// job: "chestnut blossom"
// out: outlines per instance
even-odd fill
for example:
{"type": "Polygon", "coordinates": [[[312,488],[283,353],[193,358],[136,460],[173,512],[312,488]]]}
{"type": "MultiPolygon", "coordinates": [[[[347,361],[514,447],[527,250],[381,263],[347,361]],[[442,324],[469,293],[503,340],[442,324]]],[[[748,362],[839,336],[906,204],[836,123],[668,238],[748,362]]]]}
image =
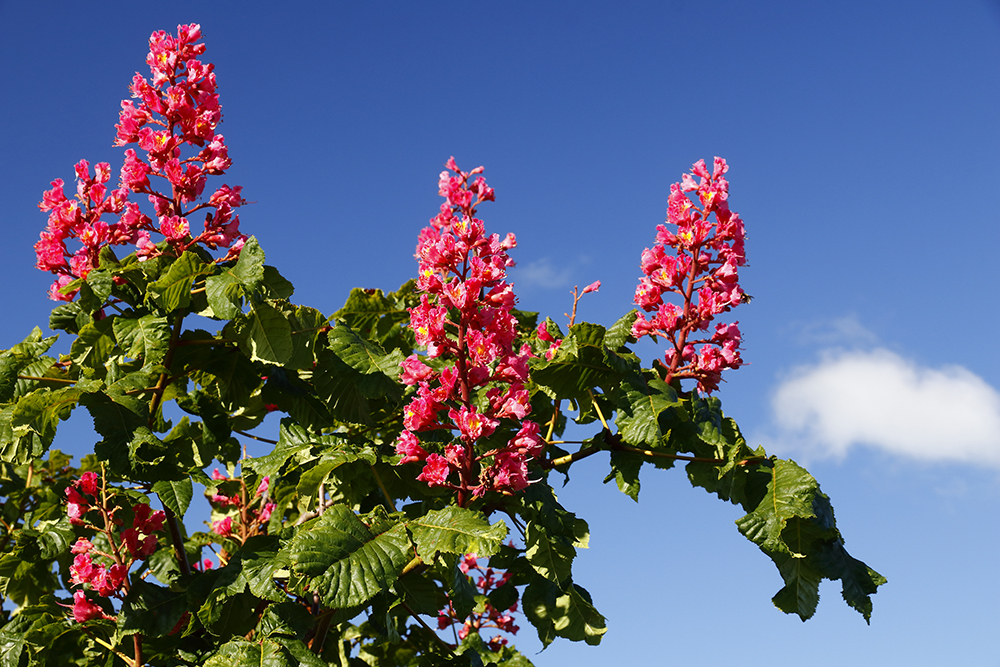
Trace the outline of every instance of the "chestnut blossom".
{"type": "Polygon", "coordinates": [[[101,248],[111,245],[134,245],[140,261],[164,252],[152,241],[151,234],[161,234],[175,256],[196,244],[229,249],[223,260],[237,257],[245,236],[239,230],[239,217],[232,210],[244,204],[239,187],[221,186],[203,204],[196,203],[205,191],[208,176],[224,174],[231,164],[223,135],[215,133],[222,118],[213,65],[196,59],[205,50],[199,25],[181,25],[175,36],[159,31],[151,34],[147,59],[152,76],[150,82],[137,72],[131,83],[132,100],[122,101],[116,132],[115,146],[134,144],[146,155],[140,156],[134,148],[126,149],[117,188],[110,187],[111,164],[99,162],[92,172],[86,159],[76,164],[76,197],[66,197],[63,179],[52,180],[51,189],[43,193],[39,209],[49,213],[48,224],[35,245],[36,267],[56,275],[48,296],[55,300],[72,301],[77,291],[64,289],[98,267],[101,248]],[[158,221],[142,213],[135,202],[129,201],[131,194],[147,196],[158,221]],[[203,231],[194,229],[187,216],[207,207],[203,231]],[[162,177],[155,182],[170,184],[169,193],[155,191],[149,176],[162,177]],[[81,247],[71,253],[66,241],[77,239],[81,247]],[[198,149],[194,155],[182,155],[184,147],[198,149]]]}
{"type": "Polygon", "coordinates": [[[419,304],[410,309],[410,329],[414,332],[417,345],[426,349],[426,357],[415,353],[403,362],[399,380],[417,390],[404,410],[403,429],[395,446],[401,463],[424,462],[418,478],[432,486],[447,486],[458,491],[460,504],[491,491],[511,493],[527,486],[527,458],[541,453],[541,446],[524,447],[516,435],[502,448],[480,456],[475,445],[500,429],[521,428],[534,423],[525,420],[531,409],[527,389],[529,349],[514,350],[518,322],[513,314],[516,299],[511,285],[506,282],[507,270],[513,263],[506,251],[516,246],[515,236],[487,235],[483,221],[476,217],[476,206],[495,199],[495,193],[481,175],[482,167],[466,172],[459,170],[452,157],[438,179],[439,194],[446,199],[438,213],[420,233],[417,247],[419,304]],[[437,444],[445,453],[429,453],[417,433],[450,431],[459,442],[437,444]],[[447,364],[441,371],[425,363],[430,359],[445,359],[447,364]],[[486,399],[478,403],[472,398],[481,392],[486,399]]]}
{"type": "Polygon", "coordinates": [[[745,234],[742,220],[728,206],[729,183],[723,175],[729,170],[726,160],[716,157],[711,174],[702,160],[669,189],[667,222],[673,229],[659,224],[655,246],[642,252],[640,264],[643,275],[636,289],[634,301],[643,311],[633,323],[632,334],[637,338],[647,335],[662,336],[672,345],[664,355],[669,370],[668,379],[695,378],[699,391],[707,394],[717,389],[724,370],[743,366],[740,350],[741,337],[737,322],[717,325],[711,335],[706,335],[715,317],[741,304],[746,296],[738,282],[738,268],[746,264],[744,248],[745,234]],[[664,300],[673,294],[683,301],[683,306],[664,300]]]}

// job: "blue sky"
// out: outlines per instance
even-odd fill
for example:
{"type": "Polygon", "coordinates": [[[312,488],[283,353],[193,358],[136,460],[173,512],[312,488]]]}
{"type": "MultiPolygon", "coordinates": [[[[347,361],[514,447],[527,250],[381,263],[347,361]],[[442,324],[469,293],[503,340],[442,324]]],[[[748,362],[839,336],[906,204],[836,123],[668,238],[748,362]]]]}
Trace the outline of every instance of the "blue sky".
{"type": "MultiPolygon", "coordinates": [[[[871,627],[840,601],[836,585],[824,585],[818,614],[805,624],[774,609],[769,600],[781,583],[770,562],[736,532],[737,510],[690,488],[680,472],[645,473],[638,506],[611,486],[601,487],[606,461],[581,463],[560,499],[591,522],[591,549],[578,557],[577,578],[610,621],[601,648],[558,643],[541,653],[526,623],[517,643],[538,665],[669,664],[984,664],[995,659],[996,555],[1000,546],[1000,355],[997,351],[1000,148],[1000,2],[980,0],[811,3],[708,0],[703,2],[445,3],[17,3],[0,1],[0,208],[1,346],[15,343],[48,317],[48,276],[34,269],[32,247],[46,221],[35,205],[52,178],[72,179],[75,161],[121,163],[122,150],[111,147],[119,103],[144,59],[149,32],[200,22],[218,78],[232,165],[224,182],[244,186],[243,230],[258,237],[270,261],[297,285],[296,301],[333,312],[353,286],[393,289],[413,274],[415,235],[437,209],[436,178],[451,154],[465,170],[483,164],[498,201],[480,210],[489,231],[518,234],[513,280],[523,308],[557,316],[569,309],[568,289],[600,279],[604,287],[581,304],[583,318],[608,325],[629,309],[642,253],[664,217],[668,188],[697,159],[723,156],[730,162],[731,206],[745,219],[749,236],[743,284],[755,301],[738,309],[748,367],[730,373],[718,396],[752,441],[807,464],[832,499],[850,551],[890,578],[876,598],[871,627]]],[[[641,347],[647,361],[663,351],[641,347]]]]}

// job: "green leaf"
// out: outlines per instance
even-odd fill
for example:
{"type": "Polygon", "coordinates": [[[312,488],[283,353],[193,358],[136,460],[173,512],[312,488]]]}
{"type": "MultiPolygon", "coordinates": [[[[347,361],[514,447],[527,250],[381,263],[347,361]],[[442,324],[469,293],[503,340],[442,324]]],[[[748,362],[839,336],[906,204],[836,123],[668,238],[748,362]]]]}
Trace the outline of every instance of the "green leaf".
{"type": "Polygon", "coordinates": [[[145,427],[148,416],[135,402],[127,400],[131,397],[111,397],[102,393],[94,393],[81,397],[81,403],[89,410],[94,422],[94,428],[104,438],[95,445],[95,453],[110,465],[111,469],[120,475],[131,475],[132,468],[129,456],[129,446],[137,429],[145,427]]]}
{"type": "Polygon", "coordinates": [[[143,359],[144,367],[160,363],[168,351],[171,335],[171,328],[166,317],[157,317],[153,315],[146,315],[138,318],[119,316],[113,318],[113,327],[114,335],[126,356],[135,359],[143,359]]]}
{"type": "Polygon", "coordinates": [[[196,279],[200,276],[211,272],[211,267],[204,263],[195,252],[185,251],[177,260],[172,263],[166,273],[148,287],[148,293],[153,302],[167,312],[186,307],[191,303],[191,289],[196,279]]]}
{"type": "Polygon", "coordinates": [[[171,510],[179,519],[183,517],[193,497],[193,485],[189,476],[183,479],[174,481],[162,480],[154,483],[152,489],[158,496],[163,504],[171,510]]]}
{"type": "Polygon", "coordinates": [[[252,305],[249,313],[239,316],[236,320],[240,336],[241,347],[250,353],[252,360],[279,365],[282,365],[290,359],[293,351],[290,322],[280,311],[266,302],[259,302],[252,305]]]}
{"type": "Polygon", "coordinates": [[[263,284],[265,296],[272,299],[288,299],[294,294],[294,287],[292,283],[282,276],[278,270],[273,266],[265,265],[263,275],[263,284]]]}
{"type": "Polygon", "coordinates": [[[119,623],[119,631],[122,636],[138,633],[151,637],[164,637],[170,633],[187,610],[187,601],[183,592],[170,590],[136,578],[123,602],[119,623]]]}
{"type": "Polygon", "coordinates": [[[661,446],[666,432],[660,423],[663,413],[680,405],[675,390],[660,379],[653,372],[647,371],[640,375],[629,375],[622,383],[623,395],[626,404],[616,417],[615,422],[623,439],[634,446],[655,448],[661,446]]]}
{"type": "Polygon", "coordinates": [[[572,562],[576,555],[576,550],[568,538],[558,535],[550,534],[535,522],[528,522],[525,533],[526,558],[536,572],[554,583],[560,584],[571,576],[572,562]]]}
{"type": "Polygon", "coordinates": [[[364,375],[379,373],[385,375],[388,380],[394,384],[401,365],[405,358],[401,350],[394,350],[388,354],[377,344],[364,340],[348,327],[344,326],[336,326],[328,335],[330,349],[342,360],[348,365],[364,375]]]}
{"type": "Polygon", "coordinates": [[[242,301],[257,291],[264,276],[264,254],[255,238],[251,236],[246,242],[235,265],[221,267],[219,273],[206,278],[206,297],[214,315],[222,319],[232,319],[242,313],[242,301]]]}
{"type": "Polygon", "coordinates": [[[99,321],[89,323],[82,327],[76,339],[71,345],[70,356],[75,363],[87,368],[101,369],[116,347],[113,331],[114,318],[106,318],[99,321]]]}
{"type": "Polygon", "coordinates": [[[622,378],[627,369],[623,361],[612,352],[607,351],[603,344],[605,332],[603,327],[586,323],[582,323],[573,326],[551,361],[533,360],[531,378],[535,383],[548,387],[559,398],[579,399],[586,396],[594,387],[613,388],[622,378]]]}
{"type": "Polygon", "coordinates": [[[737,521],[738,528],[743,535],[766,551],[789,551],[782,537],[782,533],[789,520],[798,517],[814,517],[812,506],[814,497],[819,487],[815,479],[792,461],[778,460],[771,469],[771,479],[767,493],[756,509],[737,521]]]}
{"type": "Polygon", "coordinates": [[[11,414],[10,424],[15,434],[23,434],[29,432],[37,434],[46,447],[50,445],[55,435],[59,422],[68,419],[72,411],[85,393],[83,389],[93,389],[92,383],[82,382],[75,386],[55,390],[39,389],[18,400],[11,414]]]}
{"type": "Polygon", "coordinates": [[[436,552],[458,554],[475,553],[481,557],[487,557],[497,552],[507,534],[507,525],[500,521],[491,526],[482,513],[454,506],[450,506],[443,509],[429,512],[424,516],[407,523],[417,547],[417,553],[426,562],[430,562],[436,552]]]}
{"type": "Polygon", "coordinates": [[[637,319],[638,311],[635,308],[618,320],[608,329],[604,339],[604,343],[609,349],[616,350],[629,343],[635,343],[636,339],[632,335],[631,331],[633,323],[637,319]]]}
{"type": "Polygon", "coordinates": [[[27,367],[40,358],[54,344],[58,337],[43,338],[41,330],[36,326],[30,335],[20,343],[0,353],[0,402],[6,402],[14,396],[15,388],[18,382],[17,376],[27,367]]]}
{"type": "Polygon", "coordinates": [[[627,495],[637,502],[640,489],[639,471],[646,460],[642,455],[625,451],[612,450],[610,456],[611,472],[604,480],[605,484],[613,478],[621,492],[627,495]]]}
{"type": "Polygon", "coordinates": [[[204,667],[327,667],[327,663],[311,652],[301,640],[277,636],[270,636],[261,640],[249,641],[242,638],[235,638],[222,645],[215,654],[204,663],[204,667]]]}
{"type": "Polygon", "coordinates": [[[308,579],[309,590],[319,592],[325,606],[339,608],[359,605],[392,586],[411,557],[409,539],[404,525],[387,523],[371,529],[345,505],[334,505],[326,510],[320,519],[302,526],[288,546],[290,561],[294,570],[308,579]]]}
{"type": "Polygon", "coordinates": [[[606,631],[605,619],[593,606],[586,591],[572,583],[564,590],[555,584],[544,579],[535,579],[525,590],[522,599],[524,613],[536,628],[541,642],[545,647],[558,636],[574,641],[583,641],[591,645],[597,645],[606,631]]]}

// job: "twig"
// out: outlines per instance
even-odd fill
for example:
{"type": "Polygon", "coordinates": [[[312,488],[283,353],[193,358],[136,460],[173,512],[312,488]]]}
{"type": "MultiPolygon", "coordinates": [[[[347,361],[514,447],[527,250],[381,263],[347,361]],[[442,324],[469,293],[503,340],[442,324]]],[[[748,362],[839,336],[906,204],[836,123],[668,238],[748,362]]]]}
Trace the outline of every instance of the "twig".
{"type": "Polygon", "coordinates": [[[232,431],[243,436],[253,439],[270,444],[277,445],[279,441],[261,437],[244,431],[238,430],[232,431]]]}

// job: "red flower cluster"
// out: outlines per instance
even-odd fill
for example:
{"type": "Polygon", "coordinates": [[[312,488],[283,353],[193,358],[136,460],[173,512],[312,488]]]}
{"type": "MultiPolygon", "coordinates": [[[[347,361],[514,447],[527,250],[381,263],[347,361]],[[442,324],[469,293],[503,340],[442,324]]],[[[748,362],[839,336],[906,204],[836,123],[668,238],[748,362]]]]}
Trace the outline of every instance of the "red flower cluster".
{"type": "Polygon", "coordinates": [[[211,532],[223,538],[231,537],[243,541],[267,524],[276,505],[268,500],[269,476],[265,476],[260,480],[252,498],[248,498],[248,490],[242,478],[230,478],[217,468],[212,471],[212,479],[225,484],[232,489],[232,495],[220,494],[218,488],[206,491],[215,515],[224,514],[221,518],[211,522],[211,532]]]}
{"type": "Polygon", "coordinates": [[[743,221],[728,206],[728,183],[724,176],[728,169],[725,159],[715,157],[713,172],[709,174],[703,159],[694,164],[691,174],[685,174],[680,183],[672,184],[668,204],[668,223],[677,227],[674,233],[659,224],[655,247],[643,251],[640,265],[644,275],[636,290],[634,302],[648,313],[654,313],[649,319],[641,312],[633,324],[632,333],[637,338],[645,335],[664,336],[672,345],[665,355],[669,379],[696,378],[699,392],[710,393],[717,389],[724,369],[743,366],[739,351],[741,339],[738,323],[718,324],[710,337],[696,338],[698,331],[707,332],[714,317],[740,304],[746,296],[738,283],[738,269],[746,264],[743,221]],[[678,294],[683,300],[683,307],[663,300],[663,296],[669,293],[678,294]],[[686,193],[695,193],[695,201],[686,193]]]}
{"type": "Polygon", "coordinates": [[[208,175],[223,174],[231,163],[223,136],[214,133],[222,117],[212,65],[195,59],[205,51],[199,25],[183,25],[175,38],[162,31],[152,33],[147,61],[153,74],[151,83],[136,72],[130,89],[139,106],[129,100],[123,101],[115,144],[119,146],[135,143],[147,154],[143,161],[132,148],[126,151],[118,188],[109,193],[110,164],[98,163],[92,176],[86,159],[76,164],[77,192],[74,199],[65,197],[63,179],[53,180],[52,189],[44,192],[39,208],[49,213],[48,225],[35,245],[37,268],[57,274],[48,296],[55,300],[72,300],[76,292],[63,293],[63,288],[97,268],[100,249],[104,246],[134,244],[141,260],[164,252],[151,241],[152,233],[161,234],[176,255],[198,242],[213,250],[219,247],[230,248],[225,260],[237,256],[246,237],[239,232],[239,218],[232,210],[244,204],[239,187],[221,186],[205,202],[191,206],[202,194],[208,175]],[[146,194],[157,218],[157,225],[129,199],[130,193],[146,194]],[[208,209],[202,233],[193,234],[187,217],[201,209],[208,209]],[[169,195],[154,190],[149,177],[164,179],[171,186],[169,195]],[[77,238],[82,246],[71,255],[66,245],[66,239],[77,238]],[[198,147],[198,154],[182,158],[182,145],[198,147]],[[114,223],[103,220],[105,215],[118,216],[114,223]]]}
{"type": "MultiPolygon", "coordinates": [[[[116,515],[121,508],[109,502],[108,494],[98,486],[98,476],[93,472],[85,472],[76,483],[66,489],[68,500],[67,512],[73,525],[96,529],[107,539],[108,551],[101,551],[87,538],[79,537],[70,552],[76,555],[69,570],[71,584],[89,587],[102,597],[114,596],[120,598],[128,591],[128,572],[135,562],[144,560],[154,553],[158,545],[156,533],[162,530],[165,519],[164,511],[153,511],[148,504],[140,503],[132,506],[133,518],[131,527],[120,531],[123,521],[116,515]],[[100,512],[102,527],[87,521],[87,514],[93,511],[100,512]]],[[[107,617],[102,608],[89,600],[83,590],[74,592],[73,617],[78,622],[107,617]]]]}
{"type": "Polygon", "coordinates": [[[427,348],[427,359],[446,359],[447,363],[429,366],[420,355],[412,355],[403,363],[402,382],[417,386],[417,395],[405,410],[404,429],[396,445],[402,463],[424,461],[419,479],[433,486],[445,486],[459,491],[460,503],[465,503],[467,491],[478,497],[491,490],[510,494],[527,487],[527,460],[540,454],[544,446],[537,423],[523,419],[530,411],[529,392],[523,387],[528,378],[529,350],[513,351],[517,322],[512,313],[516,298],[506,279],[506,269],[513,264],[506,251],[517,245],[512,233],[502,240],[497,234],[486,235],[483,222],[475,217],[478,204],[494,200],[494,192],[480,175],[482,166],[469,172],[460,171],[451,157],[439,180],[439,194],[447,200],[420,235],[416,255],[419,262],[418,288],[422,293],[419,306],[410,309],[410,327],[415,333],[417,345],[427,348]],[[505,419],[521,425],[504,447],[478,455],[475,443],[495,433],[505,419]],[[445,446],[443,454],[426,452],[415,433],[438,430],[458,431],[458,440],[445,446]],[[478,395],[484,396],[478,405],[473,399],[478,395]],[[458,483],[448,481],[457,472],[458,483]],[[474,469],[478,463],[481,469],[477,477],[474,469]],[[491,456],[491,464],[480,463],[491,456]]]}
{"type": "MultiPolygon", "coordinates": [[[[449,601],[449,605],[440,611],[438,617],[438,629],[443,630],[461,622],[462,626],[457,633],[458,639],[463,640],[473,631],[478,633],[481,629],[492,628],[514,635],[518,632],[519,628],[514,622],[512,614],[518,612],[518,603],[516,602],[506,610],[498,610],[486,601],[484,611],[475,613],[464,619],[458,618],[453,604],[449,601]]],[[[503,585],[511,578],[511,573],[499,572],[490,567],[482,568],[475,553],[465,555],[459,563],[460,570],[468,577],[475,576],[474,584],[482,595],[486,595],[503,585]]],[[[498,635],[490,638],[486,644],[495,651],[508,644],[508,640],[498,635]]]]}

